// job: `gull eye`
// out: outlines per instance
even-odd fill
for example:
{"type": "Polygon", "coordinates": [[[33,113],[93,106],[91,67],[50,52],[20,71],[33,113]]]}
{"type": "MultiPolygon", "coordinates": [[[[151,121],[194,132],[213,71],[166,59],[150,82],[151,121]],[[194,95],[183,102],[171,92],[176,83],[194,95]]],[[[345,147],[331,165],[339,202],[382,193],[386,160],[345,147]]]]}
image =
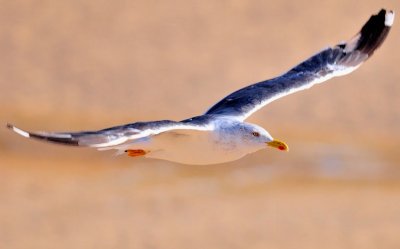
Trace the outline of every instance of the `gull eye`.
{"type": "Polygon", "coordinates": [[[260,133],[258,132],[252,132],[252,135],[255,137],[259,137],[260,135],[260,133]]]}

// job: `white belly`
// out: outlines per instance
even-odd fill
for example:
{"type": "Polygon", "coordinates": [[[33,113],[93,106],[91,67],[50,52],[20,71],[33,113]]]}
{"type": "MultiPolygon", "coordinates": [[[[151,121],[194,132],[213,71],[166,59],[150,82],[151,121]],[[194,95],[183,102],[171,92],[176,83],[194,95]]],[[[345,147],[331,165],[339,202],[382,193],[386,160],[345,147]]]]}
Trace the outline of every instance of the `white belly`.
{"type": "Polygon", "coordinates": [[[131,144],[129,145],[129,149],[144,149],[149,151],[144,157],[167,160],[184,164],[202,165],[223,163],[239,159],[249,153],[256,151],[257,149],[244,147],[232,142],[224,141],[215,138],[212,132],[202,131],[194,131],[180,131],[166,132],[152,137],[149,140],[131,144]]]}

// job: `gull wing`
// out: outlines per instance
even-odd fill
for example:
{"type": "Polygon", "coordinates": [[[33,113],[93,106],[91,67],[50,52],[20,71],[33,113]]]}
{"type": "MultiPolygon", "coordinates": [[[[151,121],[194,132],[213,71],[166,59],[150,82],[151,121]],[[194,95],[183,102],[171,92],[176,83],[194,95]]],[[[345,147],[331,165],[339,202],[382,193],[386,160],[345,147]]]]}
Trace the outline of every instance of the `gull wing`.
{"type": "Polygon", "coordinates": [[[197,118],[192,118],[193,122],[188,122],[184,121],[180,122],[168,120],[145,122],[138,122],[109,128],[96,131],[66,132],[29,132],[16,127],[10,124],[7,124],[7,128],[11,129],[18,134],[25,137],[44,141],[66,145],[99,148],[105,148],[118,145],[139,139],[160,134],[167,131],[178,130],[176,131],[189,130],[193,130],[202,131],[211,130],[212,126],[205,120],[203,120],[196,122],[197,118]]]}
{"type": "Polygon", "coordinates": [[[348,41],[326,49],[318,53],[290,70],[281,76],[245,87],[229,95],[217,103],[208,110],[206,114],[222,115],[231,117],[240,120],[244,120],[261,108],[271,102],[277,99],[292,93],[309,88],[314,85],[325,81],[331,78],[348,74],[356,69],[373,54],[376,49],[381,45],[387,36],[394,19],[394,12],[382,9],[378,14],[371,16],[358,34],[348,41]]]}

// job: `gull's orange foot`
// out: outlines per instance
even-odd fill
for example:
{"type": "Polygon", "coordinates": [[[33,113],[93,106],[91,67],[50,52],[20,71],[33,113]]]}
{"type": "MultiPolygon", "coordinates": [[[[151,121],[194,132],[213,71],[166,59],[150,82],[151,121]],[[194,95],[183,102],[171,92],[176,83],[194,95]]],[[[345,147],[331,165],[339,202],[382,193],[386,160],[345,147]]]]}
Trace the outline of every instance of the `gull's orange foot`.
{"type": "Polygon", "coordinates": [[[124,151],[128,154],[128,156],[134,157],[143,156],[147,154],[149,152],[141,149],[136,149],[138,150],[128,150],[124,151]]]}

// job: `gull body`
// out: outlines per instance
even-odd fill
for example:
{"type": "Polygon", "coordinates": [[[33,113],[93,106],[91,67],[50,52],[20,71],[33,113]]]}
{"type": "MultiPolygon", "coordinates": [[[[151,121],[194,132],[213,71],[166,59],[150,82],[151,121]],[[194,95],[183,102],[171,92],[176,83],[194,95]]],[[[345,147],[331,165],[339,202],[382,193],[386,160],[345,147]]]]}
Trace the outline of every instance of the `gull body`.
{"type": "Polygon", "coordinates": [[[253,124],[241,122],[227,118],[215,119],[210,118],[211,122],[209,125],[212,126],[212,131],[184,130],[178,130],[167,132],[137,140],[122,146],[118,145],[113,148],[118,149],[121,153],[133,148],[142,148],[146,153],[143,157],[167,160],[184,164],[202,165],[222,163],[236,160],[248,154],[255,152],[264,148],[273,141],[271,135],[263,128],[253,124]]]}
{"type": "Polygon", "coordinates": [[[299,64],[282,75],[247,86],[232,93],[222,99],[210,108],[202,115],[180,121],[165,120],[145,122],[138,122],[117,126],[96,131],[68,132],[28,132],[8,123],[7,127],[22,136],[29,138],[66,145],[95,148],[99,150],[116,150],[120,154],[125,153],[134,157],[141,156],[172,161],[185,164],[215,164],[236,160],[246,155],[270,146],[283,151],[288,151],[288,147],[285,143],[275,139],[264,129],[254,124],[246,123],[246,119],[255,112],[269,103],[284,96],[309,88],[337,76],[341,76],[351,73],[370,57],[383,42],[387,36],[394,20],[394,12],[382,9],[378,14],[372,15],[359,32],[352,38],[347,41],[325,49],[299,64]]]}

